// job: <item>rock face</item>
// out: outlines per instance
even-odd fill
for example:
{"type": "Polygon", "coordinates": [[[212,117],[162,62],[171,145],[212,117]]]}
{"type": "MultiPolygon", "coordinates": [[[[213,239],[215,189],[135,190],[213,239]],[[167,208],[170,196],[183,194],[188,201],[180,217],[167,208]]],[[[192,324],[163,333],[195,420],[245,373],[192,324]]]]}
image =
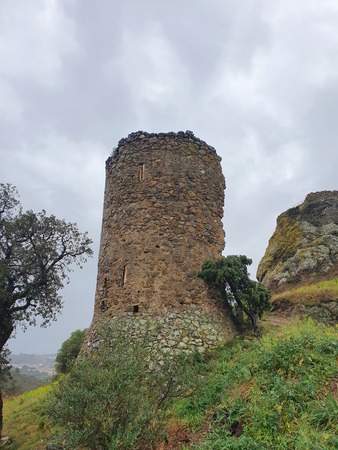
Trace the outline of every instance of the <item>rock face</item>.
{"type": "Polygon", "coordinates": [[[135,333],[142,333],[142,329],[148,330],[155,324],[168,328],[166,334],[156,331],[155,335],[167,335],[172,347],[182,346],[182,331],[186,337],[185,341],[202,348],[214,345],[216,333],[218,341],[232,336],[232,327],[223,307],[208,291],[202,280],[197,276],[205,260],[219,258],[224,247],[224,234],[222,223],[225,183],[220,164],[221,159],[213,148],[194,136],[193,132],[163,133],[154,134],[138,131],[121,140],[106,164],[106,185],[94,315],[92,329],[101,317],[117,318],[128,317],[135,323],[135,333]],[[169,328],[176,332],[169,333],[169,328]]]}
{"type": "Polygon", "coordinates": [[[293,285],[302,284],[303,282],[316,281],[330,277],[337,276],[338,268],[338,191],[322,191],[308,194],[303,203],[282,213],[277,219],[277,225],[275,231],[270,240],[264,256],[259,264],[257,272],[257,279],[269,289],[276,292],[282,291],[293,285]]]}

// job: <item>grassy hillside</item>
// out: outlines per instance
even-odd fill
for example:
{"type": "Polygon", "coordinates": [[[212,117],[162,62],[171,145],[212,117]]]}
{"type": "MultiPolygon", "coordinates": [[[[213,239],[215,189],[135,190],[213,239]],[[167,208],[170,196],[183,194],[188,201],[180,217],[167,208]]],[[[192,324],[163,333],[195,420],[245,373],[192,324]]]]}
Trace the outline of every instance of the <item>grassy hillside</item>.
{"type": "Polygon", "coordinates": [[[11,377],[4,382],[2,387],[2,391],[5,396],[14,396],[29,391],[36,389],[39,387],[49,384],[51,378],[38,378],[31,375],[27,375],[16,369],[17,370],[11,370],[11,377]]]}
{"type": "Polygon", "coordinates": [[[338,278],[333,278],[335,279],[318,281],[310,284],[291,288],[281,293],[273,294],[272,299],[272,307],[274,311],[285,312],[289,315],[295,315],[308,316],[325,323],[334,324],[338,322],[338,278]]]}
{"type": "Polygon", "coordinates": [[[291,449],[304,450],[325,450],[338,448],[338,370],[337,363],[338,349],[337,328],[324,326],[312,321],[307,321],[266,335],[259,341],[233,341],[219,351],[215,359],[209,363],[208,370],[202,387],[193,396],[177,401],[172,410],[171,423],[176,436],[181,429],[182,443],[184,449],[213,450],[233,449],[258,450],[291,449]]]}
{"type": "MultiPolygon", "coordinates": [[[[123,441],[111,448],[141,450],[304,450],[332,450],[338,448],[338,329],[309,320],[288,325],[274,317],[273,330],[267,333],[259,340],[233,340],[204,359],[196,357],[192,373],[196,373],[196,383],[185,395],[170,400],[164,415],[154,417],[152,424],[158,426],[157,444],[125,446],[123,441]]],[[[8,449],[43,449],[50,430],[43,412],[43,405],[50,392],[51,387],[44,387],[5,402],[5,414],[4,433],[13,436],[13,443],[8,449]]],[[[140,434],[144,443],[146,430],[142,429],[140,434]]],[[[102,390],[102,384],[96,387],[102,390]]]]}
{"type": "Polygon", "coordinates": [[[44,414],[44,405],[52,389],[51,385],[41,387],[37,389],[12,398],[5,399],[4,404],[4,424],[3,435],[11,437],[11,444],[5,446],[10,450],[45,450],[48,437],[50,433],[50,429],[47,425],[46,418],[44,414]]]}
{"type": "Polygon", "coordinates": [[[338,278],[335,279],[323,281],[307,285],[301,286],[297,288],[290,289],[278,294],[273,294],[272,301],[277,303],[283,301],[287,301],[294,304],[302,304],[308,306],[319,305],[323,302],[334,301],[338,301],[338,278]]]}

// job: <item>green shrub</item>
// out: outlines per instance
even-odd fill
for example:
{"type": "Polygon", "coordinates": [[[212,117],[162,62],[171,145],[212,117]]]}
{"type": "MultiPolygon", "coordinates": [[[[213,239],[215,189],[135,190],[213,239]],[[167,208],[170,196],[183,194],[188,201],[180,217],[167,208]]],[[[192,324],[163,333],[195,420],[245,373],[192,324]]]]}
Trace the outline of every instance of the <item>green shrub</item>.
{"type": "Polygon", "coordinates": [[[249,279],[248,266],[252,264],[252,260],[244,255],[228,255],[227,257],[223,257],[216,260],[207,260],[203,265],[199,275],[215,292],[223,301],[225,306],[238,330],[242,332],[244,328],[244,319],[243,314],[246,315],[256,336],[260,335],[258,319],[262,317],[263,312],[270,310],[270,300],[271,294],[261,284],[249,279]]]}
{"type": "Polygon", "coordinates": [[[71,370],[79,353],[87,333],[86,329],[82,330],[78,329],[71,333],[68,339],[64,341],[61,347],[57,353],[55,361],[55,369],[58,374],[62,374],[69,373],[71,370]]]}
{"type": "Polygon", "coordinates": [[[192,448],[200,450],[234,449],[266,449],[291,450],[320,449],[325,450],[337,448],[338,420],[337,402],[329,391],[329,387],[337,378],[338,373],[337,364],[338,347],[337,330],[308,320],[286,330],[283,335],[268,335],[259,341],[244,345],[237,344],[238,351],[235,355],[231,347],[225,347],[198,395],[191,403],[198,405],[203,398],[203,409],[208,412],[208,432],[204,440],[192,448]],[[216,385],[217,395],[209,395],[216,385]],[[207,399],[210,405],[204,404],[207,399]]]}
{"type": "Polygon", "coordinates": [[[151,443],[157,439],[159,431],[159,422],[166,408],[172,399],[191,391],[195,377],[191,371],[194,366],[191,362],[191,358],[166,358],[157,354],[158,359],[156,364],[152,358],[153,370],[149,370],[151,355],[146,347],[146,341],[132,342],[129,338],[128,330],[105,325],[100,333],[100,344],[97,352],[80,359],[69,374],[59,381],[49,408],[49,414],[53,420],[61,429],[60,433],[64,438],[65,449],[73,449],[83,446],[90,449],[125,449],[150,448],[151,443]]]}

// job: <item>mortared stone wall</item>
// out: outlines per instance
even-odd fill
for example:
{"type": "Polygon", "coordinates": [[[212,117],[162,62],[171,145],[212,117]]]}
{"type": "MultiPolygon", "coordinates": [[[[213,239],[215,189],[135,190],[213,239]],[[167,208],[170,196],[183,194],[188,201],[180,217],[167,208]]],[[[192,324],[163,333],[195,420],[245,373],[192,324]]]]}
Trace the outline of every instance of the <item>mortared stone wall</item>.
{"type": "Polygon", "coordinates": [[[177,329],[173,345],[178,347],[184,336],[186,342],[197,342],[199,347],[207,347],[232,336],[232,326],[223,306],[208,290],[198,275],[202,265],[207,260],[221,257],[225,242],[222,223],[225,183],[220,164],[221,159],[213,148],[194,136],[193,132],[148,133],[139,131],[120,141],[106,162],[106,180],[103,217],[93,324],[102,317],[116,318],[130,316],[135,320],[151,318],[161,324],[170,323],[170,329],[177,329]],[[206,329],[215,337],[210,340],[205,334],[206,329]],[[185,324],[187,318],[192,326],[185,324]]]}

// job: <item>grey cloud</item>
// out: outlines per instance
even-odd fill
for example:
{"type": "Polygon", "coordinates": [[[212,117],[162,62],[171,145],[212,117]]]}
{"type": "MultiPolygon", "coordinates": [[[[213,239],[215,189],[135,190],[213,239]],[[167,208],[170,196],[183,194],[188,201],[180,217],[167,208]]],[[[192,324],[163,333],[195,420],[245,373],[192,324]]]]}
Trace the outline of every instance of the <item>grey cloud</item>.
{"type": "MultiPolygon", "coordinates": [[[[337,188],[337,138],[334,121],[337,114],[337,77],[338,9],[335,3],[328,0],[301,1],[233,0],[173,0],[167,3],[156,0],[47,1],[19,0],[15,2],[5,0],[0,3],[0,179],[18,185],[25,208],[41,209],[78,223],[80,228],[89,231],[98,250],[102,209],[105,160],[118,140],[135,130],[158,131],[193,130],[196,135],[216,148],[221,157],[227,185],[224,223],[227,234],[226,253],[244,253],[254,259],[252,275],[273,231],[277,215],[302,200],[309,191],[337,188]]],[[[64,293],[65,312],[49,330],[28,330],[24,338],[20,335],[11,345],[15,351],[45,351],[48,346],[54,351],[75,328],[87,326],[92,315],[96,275],[95,259],[81,272],[75,272],[71,285],[64,293]]]]}

